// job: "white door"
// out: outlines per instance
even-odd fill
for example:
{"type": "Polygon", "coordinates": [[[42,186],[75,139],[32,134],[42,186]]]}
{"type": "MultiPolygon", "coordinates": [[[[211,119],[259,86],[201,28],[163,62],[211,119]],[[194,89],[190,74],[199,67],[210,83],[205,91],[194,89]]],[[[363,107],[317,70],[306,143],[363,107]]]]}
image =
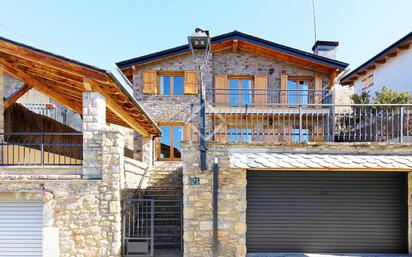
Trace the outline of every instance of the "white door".
{"type": "Polygon", "coordinates": [[[43,208],[43,204],[38,202],[0,202],[0,256],[19,256],[42,257],[42,237],[43,219],[42,214],[43,208]]]}

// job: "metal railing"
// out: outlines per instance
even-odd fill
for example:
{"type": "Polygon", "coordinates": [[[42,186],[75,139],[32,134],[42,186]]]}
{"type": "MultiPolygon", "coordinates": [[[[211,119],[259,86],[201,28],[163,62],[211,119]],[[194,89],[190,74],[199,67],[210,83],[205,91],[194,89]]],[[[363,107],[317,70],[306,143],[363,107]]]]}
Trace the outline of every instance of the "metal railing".
{"type": "MultiPolygon", "coordinates": [[[[253,104],[244,106],[230,106],[210,105],[206,106],[206,140],[220,142],[271,143],[329,142],[379,142],[402,143],[412,143],[412,105],[364,105],[302,104],[285,106],[280,104],[264,105],[253,104]]],[[[192,107],[192,132],[191,139],[196,141],[199,137],[197,127],[199,117],[195,107],[192,107]]]]}
{"type": "Polygon", "coordinates": [[[129,199],[124,202],[123,223],[123,256],[139,256],[152,257],[154,254],[154,199],[129,199]]]}
{"type": "Polygon", "coordinates": [[[36,113],[53,119],[63,124],[67,125],[67,116],[68,110],[60,107],[54,104],[49,103],[51,104],[24,104],[25,107],[29,110],[36,113]]]}
{"type": "Polygon", "coordinates": [[[208,104],[217,105],[242,106],[254,104],[320,104],[327,104],[331,103],[332,95],[330,91],[326,90],[286,90],[268,89],[264,90],[254,89],[207,89],[206,96],[208,104]]]}
{"type": "Polygon", "coordinates": [[[82,152],[83,144],[82,133],[37,133],[15,132],[9,133],[0,133],[0,165],[5,166],[13,165],[20,166],[26,165],[31,166],[56,165],[82,165],[83,150],[82,152]]]}

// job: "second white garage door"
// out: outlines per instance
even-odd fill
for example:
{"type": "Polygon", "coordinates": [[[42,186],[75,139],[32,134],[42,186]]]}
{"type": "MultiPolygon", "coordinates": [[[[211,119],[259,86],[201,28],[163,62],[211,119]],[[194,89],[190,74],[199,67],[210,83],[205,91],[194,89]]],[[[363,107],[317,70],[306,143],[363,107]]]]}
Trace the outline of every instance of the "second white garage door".
{"type": "Polygon", "coordinates": [[[12,202],[0,202],[0,256],[19,256],[42,257],[42,233],[43,223],[42,212],[43,210],[42,203],[12,202]]]}

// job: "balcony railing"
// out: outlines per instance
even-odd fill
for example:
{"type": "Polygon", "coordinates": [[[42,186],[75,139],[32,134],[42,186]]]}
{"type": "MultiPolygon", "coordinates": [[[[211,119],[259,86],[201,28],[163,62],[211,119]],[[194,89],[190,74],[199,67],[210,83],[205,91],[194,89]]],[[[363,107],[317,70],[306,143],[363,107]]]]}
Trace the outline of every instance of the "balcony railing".
{"type": "MultiPolygon", "coordinates": [[[[206,140],[219,142],[274,143],[325,142],[382,142],[401,143],[412,142],[412,105],[361,105],[303,104],[291,105],[273,104],[253,105],[233,106],[210,105],[206,106],[206,140]]],[[[192,140],[198,140],[198,110],[193,106],[192,111],[192,140]]]]}
{"type": "Polygon", "coordinates": [[[67,112],[69,111],[53,104],[24,104],[25,107],[29,110],[36,113],[53,119],[63,124],[67,125],[67,112]]]}
{"type": "Polygon", "coordinates": [[[208,103],[214,105],[239,106],[269,104],[267,105],[278,104],[327,104],[331,103],[331,93],[327,90],[276,90],[268,89],[264,90],[254,89],[246,89],[242,90],[236,89],[207,89],[206,98],[208,103]]]}
{"type": "Polygon", "coordinates": [[[83,142],[81,133],[31,133],[18,132],[14,133],[0,133],[0,165],[6,166],[13,165],[20,166],[25,165],[29,166],[58,165],[82,165],[82,158],[83,154],[82,150],[83,142]]]}

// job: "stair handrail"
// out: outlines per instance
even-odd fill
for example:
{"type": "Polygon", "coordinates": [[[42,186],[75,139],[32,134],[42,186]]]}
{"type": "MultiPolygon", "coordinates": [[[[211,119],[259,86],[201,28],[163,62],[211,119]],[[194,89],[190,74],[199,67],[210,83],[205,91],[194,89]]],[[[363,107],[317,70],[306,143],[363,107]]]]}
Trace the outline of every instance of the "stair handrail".
{"type": "Polygon", "coordinates": [[[149,166],[147,166],[144,170],[141,180],[139,182],[137,189],[136,194],[138,198],[142,198],[141,190],[142,184],[143,186],[143,181],[146,177],[147,174],[149,170],[149,166]]]}

